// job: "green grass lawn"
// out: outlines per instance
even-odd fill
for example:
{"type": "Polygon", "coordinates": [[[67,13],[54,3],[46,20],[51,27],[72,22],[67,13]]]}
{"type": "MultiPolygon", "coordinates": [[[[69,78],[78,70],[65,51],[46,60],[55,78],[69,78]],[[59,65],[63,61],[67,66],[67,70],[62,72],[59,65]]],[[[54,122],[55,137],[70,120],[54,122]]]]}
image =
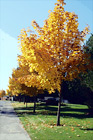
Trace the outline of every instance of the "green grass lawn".
{"type": "Polygon", "coordinates": [[[93,120],[92,116],[90,116],[86,115],[88,111],[88,110],[87,106],[83,105],[71,104],[67,104],[61,107],[61,126],[56,126],[57,116],[57,106],[47,106],[44,104],[37,104],[36,113],[33,114],[33,103],[28,103],[28,107],[26,108],[24,104],[25,103],[21,103],[15,102],[11,104],[13,104],[14,108],[18,115],[24,127],[28,133],[31,138],[31,140],[70,140],[68,139],[75,140],[93,140],[93,120]]]}

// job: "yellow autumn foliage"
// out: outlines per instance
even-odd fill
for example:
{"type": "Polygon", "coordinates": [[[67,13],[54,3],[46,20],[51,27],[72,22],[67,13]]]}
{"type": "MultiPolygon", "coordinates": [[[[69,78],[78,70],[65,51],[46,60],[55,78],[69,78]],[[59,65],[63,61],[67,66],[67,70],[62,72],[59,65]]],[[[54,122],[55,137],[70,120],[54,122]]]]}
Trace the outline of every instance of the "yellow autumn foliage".
{"type": "Polygon", "coordinates": [[[25,67],[26,66],[28,67],[29,75],[19,77],[19,81],[24,83],[27,87],[35,86],[39,89],[48,89],[49,92],[54,92],[56,88],[60,92],[62,80],[72,80],[77,77],[80,72],[85,72],[88,67],[90,64],[88,58],[88,57],[83,50],[84,48],[85,47],[81,45],[84,43],[85,38],[89,31],[89,26],[86,27],[83,31],[79,31],[78,27],[79,25],[78,20],[78,16],[73,12],[71,12],[65,11],[64,6],[65,5],[64,0],[57,0],[57,3],[56,3],[53,11],[49,11],[49,15],[48,20],[47,18],[44,22],[43,28],[39,26],[36,21],[32,21],[32,25],[35,30],[36,30],[37,34],[35,34],[30,31],[22,30],[20,36],[19,34],[20,48],[22,54],[18,59],[21,65],[25,67]]]}

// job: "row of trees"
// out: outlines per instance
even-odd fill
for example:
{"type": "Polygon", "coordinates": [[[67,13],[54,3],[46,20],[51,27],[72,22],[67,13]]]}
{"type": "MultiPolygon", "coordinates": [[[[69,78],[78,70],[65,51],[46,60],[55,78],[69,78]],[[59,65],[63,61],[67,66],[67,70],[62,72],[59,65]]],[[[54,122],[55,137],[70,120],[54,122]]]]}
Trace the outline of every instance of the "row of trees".
{"type": "Polygon", "coordinates": [[[63,85],[64,81],[71,81],[76,78],[79,78],[81,72],[82,73],[86,73],[88,69],[91,69],[91,64],[90,57],[89,53],[85,52],[86,46],[81,44],[85,44],[84,43],[85,38],[89,31],[89,27],[87,26],[83,31],[79,31],[78,26],[79,25],[78,20],[78,16],[74,13],[70,13],[72,12],[65,11],[64,7],[65,3],[64,0],[57,0],[57,3],[55,3],[55,6],[53,11],[49,11],[49,17],[44,22],[44,26],[42,27],[39,26],[36,21],[32,21],[32,25],[37,33],[33,33],[30,29],[26,30],[25,29],[21,30],[21,33],[18,38],[20,46],[21,55],[18,56],[18,60],[19,66],[18,68],[13,70],[12,76],[13,77],[9,79],[9,91],[12,91],[12,94],[19,94],[20,92],[27,95],[34,96],[42,92],[42,94],[45,89],[47,89],[49,93],[53,93],[57,90],[59,94],[59,100],[57,118],[57,125],[60,125],[60,113],[61,101],[63,90],[63,85]]]}

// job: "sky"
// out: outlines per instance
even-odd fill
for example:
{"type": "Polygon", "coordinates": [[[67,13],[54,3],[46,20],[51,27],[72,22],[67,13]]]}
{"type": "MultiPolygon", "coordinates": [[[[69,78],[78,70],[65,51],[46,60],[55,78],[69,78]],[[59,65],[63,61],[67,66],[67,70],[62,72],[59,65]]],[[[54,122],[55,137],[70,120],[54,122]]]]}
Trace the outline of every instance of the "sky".
{"type": "MultiPolygon", "coordinates": [[[[27,27],[30,27],[32,31],[33,29],[31,26],[31,22],[32,20],[36,20],[38,24],[42,27],[44,22],[43,21],[48,18],[49,13],[48,12],[49,10],[53,10],[55,5],[53,4],[57,2],[57,0],[0,0],[0,90],[4,89],[5,91],[8,87],[9,76],[10,77],[11,77],[12,71],[13,68],[17,68],[18,64],[17,63],[17,55],[20,54],[18,47],[18,35],[20,35],[20,30],[24,28],[27,29],[27,27]]],[[[91,32],[89,33],[93,33],[93,0],[65,0],[66,3],[65,8],[66,11],[73,12],[78,15],[79,26],[79,30],[83,30],[86,26],[87,23],[90,27],[91,32]]],[[[89,34],[86,39],[88,39],[90,35],[91,34],[89,34]]]]}

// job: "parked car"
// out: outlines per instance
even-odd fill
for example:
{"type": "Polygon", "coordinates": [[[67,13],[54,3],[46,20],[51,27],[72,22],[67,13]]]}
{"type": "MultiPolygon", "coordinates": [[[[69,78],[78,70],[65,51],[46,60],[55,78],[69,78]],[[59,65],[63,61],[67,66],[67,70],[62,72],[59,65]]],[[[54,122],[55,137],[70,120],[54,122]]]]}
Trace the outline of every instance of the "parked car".
{"type": "Polygon", "coordinates": [[[43,99],[39,99],[38,97],[37,102],[45,102],[45,100],[43,99]]]}
{"type": "Polygon", "coordinates": [[[57,102],[55,98],[51,98],[47,100],[46,101],[46,105],[58,105],[58,100],[57,102]]]}

